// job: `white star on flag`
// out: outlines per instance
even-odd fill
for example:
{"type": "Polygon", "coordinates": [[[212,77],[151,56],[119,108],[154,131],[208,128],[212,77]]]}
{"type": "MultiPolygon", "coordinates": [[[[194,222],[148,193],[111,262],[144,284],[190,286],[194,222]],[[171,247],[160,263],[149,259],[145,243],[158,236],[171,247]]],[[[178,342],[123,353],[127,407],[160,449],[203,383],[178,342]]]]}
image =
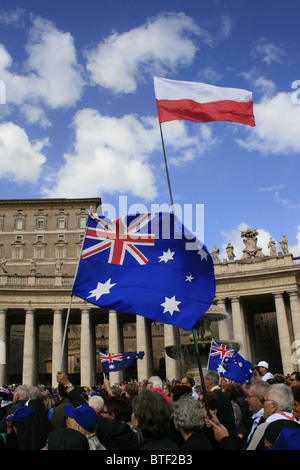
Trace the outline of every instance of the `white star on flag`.
{"type": "Polygon", "coordinates": [[[92,295],[88,296],[88,298],[92,297],[96,297],[96,301],[97,300],[104,294],[106,294],[110,293],[110,289],[117,284],[113,283],[115,284],[111,284],[111,279],[110,279],[104,283],[98,282],[97,287],[93,290],[89,292],[92,295]]]}
{"type": "Polygon", "coordinates": [[[169,247],[168,252],[163,252],[163,255],[159,257],[160,261],[158,262],[164,261],[166,264],[169,260],[173,260],[173,255],[174,257],[175,252],[171,252],[169,247]]]}
{"type": "Polygon", "coordinates": [[[208,254],[204,249],[203,251],[202,246],[197,253],[197,254],[201,256],[201,260],[205,259],[207,262],[207,258],[208,254]]]}
{"type": "Polygon", "coordinates": [[[222,373],[226,373],[226,369],[222,366],[222,364],[223,363],[219,364],[218,369],[217,371],[221,374],[222,373]]]}
{"type": "Polygon", "coordinates": [[[165,302],[160,305],[164,307],[164,309],[163,313],[169,312],[171,315],[172,316],[175,310],[176,311],[180,311],[178,307],[178,306],[181,302],[180,301],[176,301],[175,296],[171,297],[173,298],[169,298],[165,297],[165,302]]]}
{"type": "Polygon", "coordinates": [[[186,281],[189,282],[190,282],[195,278],[191,275],[187,276],[186,277],[186,281]]]}

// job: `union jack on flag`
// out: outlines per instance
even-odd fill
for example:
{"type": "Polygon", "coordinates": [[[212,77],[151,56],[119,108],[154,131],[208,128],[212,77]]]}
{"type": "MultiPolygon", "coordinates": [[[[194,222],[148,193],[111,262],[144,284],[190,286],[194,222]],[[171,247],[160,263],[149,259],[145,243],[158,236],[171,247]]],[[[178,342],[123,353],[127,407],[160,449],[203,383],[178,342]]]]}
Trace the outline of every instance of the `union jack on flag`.
{"type": "Polygon", "coordinates": [[[212,340],[211,348],[210,353],[210,358],[218,356],[220,358],[221,362],[223,361],[225,357],[232,357],[235,352],[234,350],[227,346],[223,344],[219,343],[214,340],[212,340]]]}
{"type": "Polygon", "coordinates": [[[215,282],[212,258],[205,246],[194,237],[172,213],[149,213],[137,215],[129,215],[113,220],[97,214],[90,214],[88,221],[80,260],[72,291],[72,294],[102,308],[143,316],[159,322],[174,325],[187,330],[199,326],[202,315],[209,309],[215,294],[215,282]],[[192,244],[197,249],[187,249],[187,244],[192,244]]]}
{"type": "Polygon", "coordinates": [[[115,361],[119,361],[122,360],[122,356],[121,352],[120,354],[102,353],[100,353],[100,358],[102,363],[105,362],[107,362],[111,364],[115,361]]]}
{"type": "Polygon", "coordinates": [[[104,373],[122,370],[128,367],[132,364],[135,359],[142,359],[144,356],[144,352],[140,351],[134,351],[136,352],[114,353],[99,353],[102,365],[102,369],[104,373]]]}
{"type": "Polygon", "coordinates": [[[139,264],[145,264],[149,261],[137,247],[137,245],[154,245],[154,235],[140,233],[141,228],[148,224],[154,216],[153,214],[143,214],[130,223],[125,216],[115,220],[103,219],[94,214],[94,220],[98,223],[96,227],[88,227],[86,234],[86,239],[91,241],[91,245],[83,250],[81,258],[84,259],[105,250],[109,249],[108,263],[117,264],[123,264],[126,251],[130,253],[139,264]]]}

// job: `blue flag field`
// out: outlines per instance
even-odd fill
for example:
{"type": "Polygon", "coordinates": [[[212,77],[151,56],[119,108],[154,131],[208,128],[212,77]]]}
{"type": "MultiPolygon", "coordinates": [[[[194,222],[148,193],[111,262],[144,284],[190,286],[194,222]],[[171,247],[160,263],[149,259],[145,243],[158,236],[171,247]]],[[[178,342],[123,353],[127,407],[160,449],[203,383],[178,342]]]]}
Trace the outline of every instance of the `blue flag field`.
{"type": "Polygon", "coordinates": [[[215,282],[212,258],[205,246],[195,238],[172,213],[151,213],[153,214],[128,215],[115,220],[111,220],[97,214],[90,214],[88,221],[81,257],[73,287],[72,294],[100,307],[143,316],[162,323],[174,325],[186,330],[197,328],[203,315],[211,306],[215,293],[215,282]]]}

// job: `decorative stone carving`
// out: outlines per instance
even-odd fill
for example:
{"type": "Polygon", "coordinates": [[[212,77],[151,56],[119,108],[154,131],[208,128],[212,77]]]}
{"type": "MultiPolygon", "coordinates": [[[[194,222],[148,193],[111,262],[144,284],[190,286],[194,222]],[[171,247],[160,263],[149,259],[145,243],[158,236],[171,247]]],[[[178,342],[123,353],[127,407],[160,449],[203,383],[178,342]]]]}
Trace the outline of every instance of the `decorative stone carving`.
{"type": "Polygon", "coordinates": [[[288,247],[288,240],[286,236],[287,235],[283,235],[283,240],[279,242],[280,245],[282,249],[283,254],[289,254],[288,247]]]}
{"type": "Polygon", "coordinates": [[[270,256],[277,256],[276,242],[271,238],[273,237],[270,237],[270,241],[269,242],[268,247],[270,251],[270,256]]]}
{"type": "Polygon", "coordinates": [[[211,253],[211,254],[213,258],[214,263],[220,263],[219,254],[220,251],[219,248],[215,247],[217,246],[215,244],[214,247],[211,253]]]}
{"type": "Polygon", "coordinates": [[[1,261],[0,264],[0,268],[3,274],[7,274],[6,265],[7,259],[6,255],[1,261]]]}
{"type": "Polygon", "coordinates": [[[59,276],[62,275],[62,270],[63,262],[60,260],[58,260],[55,265],[55,275],[59,276]]]}
{"type": "Polygon", "coordinates": [[[230,244],[232,243],[228,243],[227,248],[226,246],[226,251],[228,258],[229,261],[234,261],[235,256],[234,251],[234,249],[232,245],[230,244]]]}
{"type": "Polygon", "coordinates": [[[258,233],[256,229],[252,230],[251,231],[249,227],[248,226],[247,231],[242,231],[241,233],[241,237],[244,237],[243,241],[245,245],[245,249],[243,250],[243,254],[242,259],[248,259],[253,258],[264,257],[261,247],[257,247],[257,237],[258,233]]]}

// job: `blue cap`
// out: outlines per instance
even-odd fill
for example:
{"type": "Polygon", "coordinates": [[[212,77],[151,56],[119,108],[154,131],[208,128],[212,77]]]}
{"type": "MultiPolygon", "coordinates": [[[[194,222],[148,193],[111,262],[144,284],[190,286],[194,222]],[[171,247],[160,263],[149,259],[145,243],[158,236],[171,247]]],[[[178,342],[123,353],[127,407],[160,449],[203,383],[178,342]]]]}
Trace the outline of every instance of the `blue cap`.
{"type": "Polygon", "coordinates": [[[35,413],[31,407],[29,406],[21,406],[23,407],[18,407],[12,416],[8,416],[6,419],[6,421],[26,421],[31,420],[35,418],[35,413]]]}
{"type": "Polygon", "coordinates": [[[68,416],[72,418],[84,429],[88,431],[93,430],[97,423],[98,419],[95,411],[90,405],[84,404],[76,408],[70,405],[65,405],[63,409],[64,413],[68,416]]]}

